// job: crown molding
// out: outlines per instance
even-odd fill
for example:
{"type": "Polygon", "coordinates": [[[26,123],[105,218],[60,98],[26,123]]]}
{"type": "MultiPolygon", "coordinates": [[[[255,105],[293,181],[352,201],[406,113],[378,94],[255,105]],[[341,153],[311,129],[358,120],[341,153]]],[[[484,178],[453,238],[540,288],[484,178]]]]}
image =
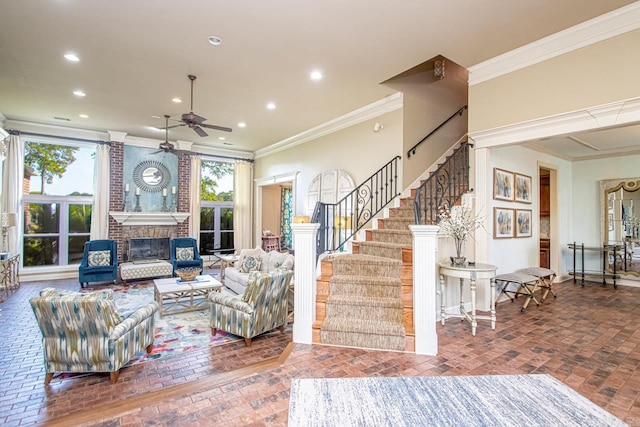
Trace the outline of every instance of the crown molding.
{"type": "Polygon", "coordinates": [[[486,148],[512,144],[560,135],[629,124],[640,122],[640,97],[637,97],[621,101],[583,109],[561,114],[491,129],[469,133],[469,138],[476,142],[476,148],[486,148]]]}
{"type": "MultiPolygon", "coordinates": [[[[7,130],[14,130],[19,132],[45,134],[52,137],[67,138],[75,138],[96,141],[109,141],[109,134],[106,132],[101,132],[81,129],[31,122],[12,120],[6,120],[3,127],[7,130]]],[[[45,137],[37,137],[40,139],[48,139],[45,137]]]]}
{"type": "Polygon", "coordinates": [[[469,87],[478,84],[567,53],[640,28],[640,1],[620,8],[531,43],[473,66],[469,68],[469,87]]]}
{"type": "Polygon", "coordinates": [[[266,147],[255,151],[255,157],[256,159],[279,152],[318,138],[352,126],[379,116],[396,110],[402,108],[403,104],[403,96],[401,92],[397,92],[382,99],[307,130],[266,147]]]}

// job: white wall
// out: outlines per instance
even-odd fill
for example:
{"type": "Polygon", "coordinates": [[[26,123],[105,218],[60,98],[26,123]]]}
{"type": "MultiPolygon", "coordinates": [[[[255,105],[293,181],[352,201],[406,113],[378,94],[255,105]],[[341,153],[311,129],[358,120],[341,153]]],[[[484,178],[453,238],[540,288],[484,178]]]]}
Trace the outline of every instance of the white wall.
{"type": "MultiPolygon", "coordinates": [[[[273,154],[255,160],[254,175],[256,179],[298,172],[294,198],[296,203],[294,214],[306,215],[306,196],[309,185],[315,176],[322,171],[333,169],[343,169],[352,177],[356,185],[360,184],[395,156],[402,155],[402,110],[400,109],[336,132],[273,154]],[[373,127],[376,122],[383,124],[385,128],[378,132],[373,132],[373,127]]],[[[399,190],[403,191],[401,172],[399,178],[399,190]]]]}
{"type": "MultiPolygon", "coordinates": [[[[494,168],[498,168],[527,175],[532,177],[532,204],[494,200],[492,192],[487,192],[478,203],[481,212],[489,216],[491,220],[486,231],[490,235],[488,261],[498,267],[497,274],[506,274],[521,268],[539,266],[539,235],[540,231],[539,214],[539,182],[538,169],[540,165],[557,170],[557,207],[553,214],[557,220],[556,235],[551,236],[552,240],[559,245],[558,248],[566,247],[571,238],[571,226],[575,221],[572,217],[572,207],[573,201],[571,189],[572,185],[572,164],[567,161],[522,147],[516,146],[491,149],[489,164],[492,173],[494,168]],[[493,239],[493,211],[494,207],[518,209],[532,209],[533,224],[532,237],[528,238],[493,239]]],[[[560,251],[552,251],[552,265],[558,264],[558,275],[566,275],[566,270],[563,266],[560,251]]],[[[493,176],[489,181],[493,184],[493,176]]]]}

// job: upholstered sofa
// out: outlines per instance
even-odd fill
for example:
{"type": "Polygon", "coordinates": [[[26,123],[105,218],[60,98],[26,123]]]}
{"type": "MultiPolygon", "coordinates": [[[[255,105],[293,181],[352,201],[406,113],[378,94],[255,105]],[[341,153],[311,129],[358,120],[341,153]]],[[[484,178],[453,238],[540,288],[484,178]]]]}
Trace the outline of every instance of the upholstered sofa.
{"type": "Polygon", "coordinates": [[[294,255],[275,251],[266,252],[259,246],[254,249],[245,249],[241,250],[238,260],[231,266],[224,269],[224,285],[239,295],[244,294],[251,271],[257,271],[269,273],[278,268],[282,268],[288,270],[293,270],[294,266],[294,255]]]}

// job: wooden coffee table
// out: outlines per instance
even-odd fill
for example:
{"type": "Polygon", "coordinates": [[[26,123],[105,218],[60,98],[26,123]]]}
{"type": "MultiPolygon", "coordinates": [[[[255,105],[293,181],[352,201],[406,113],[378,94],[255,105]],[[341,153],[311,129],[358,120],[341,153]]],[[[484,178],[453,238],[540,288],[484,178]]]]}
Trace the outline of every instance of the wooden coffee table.
{"type": "Polygon", "coordinates": [[[221,283],[210,275],[199,275],[194,281],[186,282],[181,282],[179,278],[154,279],[154,287],[155,301],[158,302],[160,315],[177,313],[200,310],[203,310],[209,307],[208,294],[213,291],[221,292],[221,283]]]}

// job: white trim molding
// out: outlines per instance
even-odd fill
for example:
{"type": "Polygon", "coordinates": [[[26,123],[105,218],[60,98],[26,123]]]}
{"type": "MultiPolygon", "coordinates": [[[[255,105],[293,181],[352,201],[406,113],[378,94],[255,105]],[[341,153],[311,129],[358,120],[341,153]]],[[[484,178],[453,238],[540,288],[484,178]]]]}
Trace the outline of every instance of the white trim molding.
{"type": "Polygon", "coordinates": [[[255,157],[256,159],[270,155],[293,147],[352,126],[379,116],[396,110],[402,108],[403,104],[403,95],[400,91],[382,99],[334,119],[314,127],[264,148],[259,149],[255,151],[255,157]]]}
{"type": "Polygon", "coordinates": [[[611,38],[640,28],[640,2],[635,2],[628,5],[546,37],[473,66],[469,68],[469,87],[510,73],[544,61],[611,38]]]}
{"type": "Polygon", "coordinates": [[[640,122],[640,97],[617,102],[533,120],[496,128],[470,133],[469,137],[476,143],[476,149],[507,145],[549,137],[609,127],[618,126],[640,122]]]}
{"type": "Polygon", "coordinates": [[[120,224],[129,226],[138,225],[176,225],[185,221],[190,215],[190,213],[180,212],[113,212],[113,211],[108,214],[120,224]]]}

